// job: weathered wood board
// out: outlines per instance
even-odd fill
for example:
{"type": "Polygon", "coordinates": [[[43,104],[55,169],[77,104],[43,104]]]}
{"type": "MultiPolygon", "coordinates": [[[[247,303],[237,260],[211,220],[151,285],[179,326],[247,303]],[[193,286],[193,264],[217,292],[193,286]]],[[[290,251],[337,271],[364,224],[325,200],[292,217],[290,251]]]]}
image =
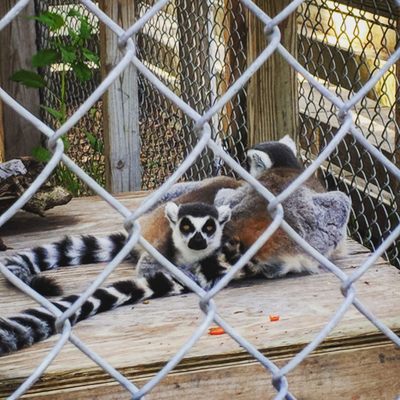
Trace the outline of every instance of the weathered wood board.
{"type": "MultiPolygon", "coordinates": [[[[311,276],[300,276],[268,281],[245,282],[226,289],[215,298],[219,313],[246,338],[265,354],[280,365],[284,364],[306,345],[323,327],[343,300],[338,280],[328,272],[311,276]],[[268,316],[277,312],[280,316],[279,322],[270,322],[268,316]]],[[[352,307],[343,319],[316,351],[288,375],[290,391],[299,399],[393,399],[400,394],[400,350],[352,307]]],[[[195,294],[154,300],[146,304],[124,307],[95,317],[76,326],[73,333],[140,387],[177,351],[201,322],[202,316],[195,294]]],[[[227,335],[211,336],[204,334],[174,371],[149,394],[145,399],[209,399],[228,399],[233,396],[238,399],[273,399],[276,393],[270,383],[271,376],[227,335]]],[[[123,219],[102,200],[95,198],[82,198],[50,211],[46,218],[20,213],[1,232],[5,242],[15,250],[49,242],[66,234],[96,233],[104,234],[122,229],[123,219]]],[[[71,344],[67,344],[42,377],[24,397],[38,399],[129,399],[129,394],[105,373],[71,344]]],[[[400,333],[400,272],[381,259],[356,284],[358,298],[385,323],[396,332],[400,333]]],[[[33,371],[55,342],[55,337],[12,355],[0,358],[0,397],[5,398],[33,371]]],[[[104,265],[90,265],[67,268],[52,272],[63,285],[68,293],[78,292],[87,287],[104,265]]],[[[1,276],[0,281],[0,316],[10,316],[23,309],[35,305],[32,300],[7,285],[1,276]]],[[[350,273],[368,257],[368,251],[360,245],[349,240],[349,256],[336,260],[340,266],[350,273]]],[[[110,281],[133,274],[133,268],[125,262],[110,276],[110,281]]],[[[117,197],[130,208],[137,206],[141,194],[125,194],[117,197]]]]}

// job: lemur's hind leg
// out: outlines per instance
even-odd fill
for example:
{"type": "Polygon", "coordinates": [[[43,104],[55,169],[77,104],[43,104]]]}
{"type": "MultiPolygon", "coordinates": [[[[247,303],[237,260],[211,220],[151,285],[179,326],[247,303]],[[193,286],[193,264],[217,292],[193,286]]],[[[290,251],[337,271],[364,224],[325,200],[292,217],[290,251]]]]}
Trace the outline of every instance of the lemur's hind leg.
{"type": "Polygon", "coordinates": [[[137,266],[137,271],[139,278],[146,280],[150,288],[154,293],[152,297],[159,297],[167,295],[176,295],[184,293],[187,291],[186,287],[183,285],[172,276],[167,269],[147,253],[143,253],[139,259],[137,266]]]}
{"type": "MultiPolygon", "coordinates": [[[[222,258],[220,252],[216,252],[216,253],[191,265],[179,266],[178,267],[183,273],[195,283],[207,291],[214,286],[226,273],[232,266],[222,258]]],[[[170,280],[173,284],[173,288],[169,287],[168,294],[173,295],[185,293],[189,290],[163,266],[147,254],[143,254],[140,259],[137,268],[139,276],[149,281],[154,280],[170,280]]]]}

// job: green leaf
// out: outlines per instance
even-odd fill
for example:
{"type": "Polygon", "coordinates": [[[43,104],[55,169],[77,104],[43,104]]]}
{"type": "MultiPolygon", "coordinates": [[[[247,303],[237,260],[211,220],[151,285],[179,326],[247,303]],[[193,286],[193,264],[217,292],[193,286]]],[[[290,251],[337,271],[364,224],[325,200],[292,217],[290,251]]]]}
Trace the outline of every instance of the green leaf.
{"type": "Polygon", "coordinates": [[[82,48],[82,53],[85,58],[89,61],[93,62],[94,63],[98,66],[99,64],[99,58],[97,54],[96,54],[90,50],[86,48],[82,48]]]}
{"type": "Polygon", "coordinates": [[[81,16],[81,15],[76,9],[72,9],[68,12],[67,16],[70,17],[76,17],[80,18],[81,16]]]}
{"type": "Polygon", "coordinates": [[[57,110],[53,108],[41,105],[41,109],[42,108],[45,110],[52,116],[57,120],[60,121],[63,119],[63,113],[58,110],[57,110]]]}
{"type": "Polygon", "coordinates": [[[81,19],[80,17],[80,27],[79,34],[81,39],[85,40],[89,39],[92,34],[92,28],[86,17],[82,17],[81,19]]]}
{"type": "Polygon", "coordinates": [[[60,48],[61,54],[61,58],[64,63],[68,63],[69,64],[73,63],[76,59],[76,55],[75,50],[73,46],[67,46],[61,45],[60,48]]]}
{"type": "Polygon", "coordinates": [[[31,63],[32,63],[32,66],[36,68],[51,65],[59,61],[59,54],[57,50],[53,49],[44,49],[39,51],[34,55],[33,55],[31,63]]]}
{"type": "Polygon", "coordinates": [[[43,77],[37,73],[32,71],[22,69],[20,70],[15,72],[10,78],[12,80],[16,82],[18,82],[28,87],[35,88],[42,88],[46,86],[46,85],[45,81],[43,77]]]}
{"type": "Polygon", "coordinates": [[[89,114],[91,118],[94,118],[96,115],[97,111],[96,107],[92,107],[89,111],[89,114]]]}
{"type": "Polygon", "coordinates": [[[95,136],[91,133],[89,132],[85,132],[86,137],[89,143],[93,149],[97,146],[96,145],[97,140],[95,136]]]}
{"type": "Polygon", "coordinates": [[[68,34],[70,37],[73,43],[77,42],[79,40],[79,36],[75,31],[75,30],[69,27],[68,30],[68,34]]]}
{"type": "Polygon", "coordinates": [[[102,155],[104,147],[102,140],[99,139],[90,132],[86,131],[85,134],[88,141],[91,147],[96,153],[101,153],[102,155]]]}
{"type": "Polygon", "coordinates": [[[86,81],[92,78],[92,71],[86,64],[82,63],[74,63],[72,66],[72,68],[75,73],[77,77],[80,81],[86,81]]]}
{"type": "Polygon", "coordinates": [[[55,31],[59,29],[63,26],[64,26],[65,22],[64,18],[60,15],[59,14],[48,11],[42,13],[37,16],[31,17],[34,19],[47,26],[50,30],[55,31]]]}
{"type": "Polygon", "coordinates": [[[48,162],[50,159],[52,155],[52,153],[46,148],[42,146],[37,146],[39,147],[35,147],[32,151],[32,155],[37,161],[42,162],[48,162]]]}
{"type": "Polygon", "coordinates": [[[71,145],[70,141],[69,141],[68,137],[64,136],[61,137],[61,138],[63,142],[64,146],[64,152],[67,152],[69,149],[71,145]]]}

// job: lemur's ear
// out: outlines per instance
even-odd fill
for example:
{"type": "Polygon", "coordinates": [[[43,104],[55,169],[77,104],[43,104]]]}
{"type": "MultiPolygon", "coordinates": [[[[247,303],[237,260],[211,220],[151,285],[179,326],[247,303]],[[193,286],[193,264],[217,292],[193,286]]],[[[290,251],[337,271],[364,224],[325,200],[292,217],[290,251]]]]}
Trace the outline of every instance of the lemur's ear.
{"type": "Polygon", "coordinates": [[[229,221],[231,217],[231,209],[229,206],[223,205],[224,206],[217,207],[218,215],[218,220],[221,225],[222,225],[229,221]]]}
{"type": "Polygon", "coordinates": [[[283,144],[284,144],[290,148],[296,157],[297,155],[297,151],[296,144],[292,138],[288,135],[286,135],[281,139],[278,141],[283,144]]]}
{"type": "Polygon", "coordinates": [[[173,202],[168,202],[165,206],[165,215],[172,224],[176,224],[178,220],[178,216],[179,206],[173,202]]]}

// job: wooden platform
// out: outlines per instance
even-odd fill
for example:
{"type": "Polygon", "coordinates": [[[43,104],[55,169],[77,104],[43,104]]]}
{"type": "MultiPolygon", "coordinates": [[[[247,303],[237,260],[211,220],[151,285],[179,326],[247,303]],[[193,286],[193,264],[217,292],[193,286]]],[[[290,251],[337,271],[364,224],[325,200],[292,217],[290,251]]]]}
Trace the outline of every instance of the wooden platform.
{"type": "MultiPolygon", "coordinates": [[[[216,299],[219,312],[245,337],[279,365],[284,364],[309,342],[323,327],[342,301],[337,279],[327,272],[319,275],[295,277],[270,281],[247,282],[224,290],[216,299]],[[273,313],[280,314],[280,322],[270,322],[268,316],[273,313]]],[[[364,317],[352,308],[337,327],[312,355],[288,375],[290,391],[299,399],[392,400],[400,395],[400,351],[364,317]]],[[[173,298],[153,300],[146,304],[125,307],[95,317],[76,326],[73,332],[138,386],[142,386],[179,348],[196,328],[202,319],[196,295],[188,295],[173,298]]],[[[147,396],[146,400],[179,398],[183,399],[272,399],[276,393],[271,387],[269,374],[227,335],[213,336],[205,334],[173,372],[147,396]]],[[[121,230],[123,220],[106,203],[96,198],[75,199],[69,204],[49,212],[46,219],[22,213],[15,217],[3,230],[1,235],[8,246],[19,249],[49,242],[66,234],[94,233],[101,234],[121,230]]],[[[105,373],[71,344],[67,344],[43,377],[23,398],[47,399],[128,399],[129,395],[105,373]]],[[[388,326],[400,334],[400,271],[380,260],[356,285],[358,298],[388,326]]],[[[0,359],[0,398],[6,398],[44,357],[56,340],[52,338],[28,349],[0,359]]],[[[101,269],[101,265],[65,269],[55,272],[69,294],[83,290],[101,269]]],[[[0,276],[0,316],[10,316],[35,303],[27,297],[6,285],[4,279],[0,276]]],[[[338,261],[339,265],[350,272],[368,257],[368,251],[357,243],[349,240],[349,256],[338,261]]],[[[122,264],[109,280],[114,280],[133,274],[130,264],[122,264]]],[[[138,204],[138,194],[125,194],[119,198],[132,209],[138,204]]]]}

